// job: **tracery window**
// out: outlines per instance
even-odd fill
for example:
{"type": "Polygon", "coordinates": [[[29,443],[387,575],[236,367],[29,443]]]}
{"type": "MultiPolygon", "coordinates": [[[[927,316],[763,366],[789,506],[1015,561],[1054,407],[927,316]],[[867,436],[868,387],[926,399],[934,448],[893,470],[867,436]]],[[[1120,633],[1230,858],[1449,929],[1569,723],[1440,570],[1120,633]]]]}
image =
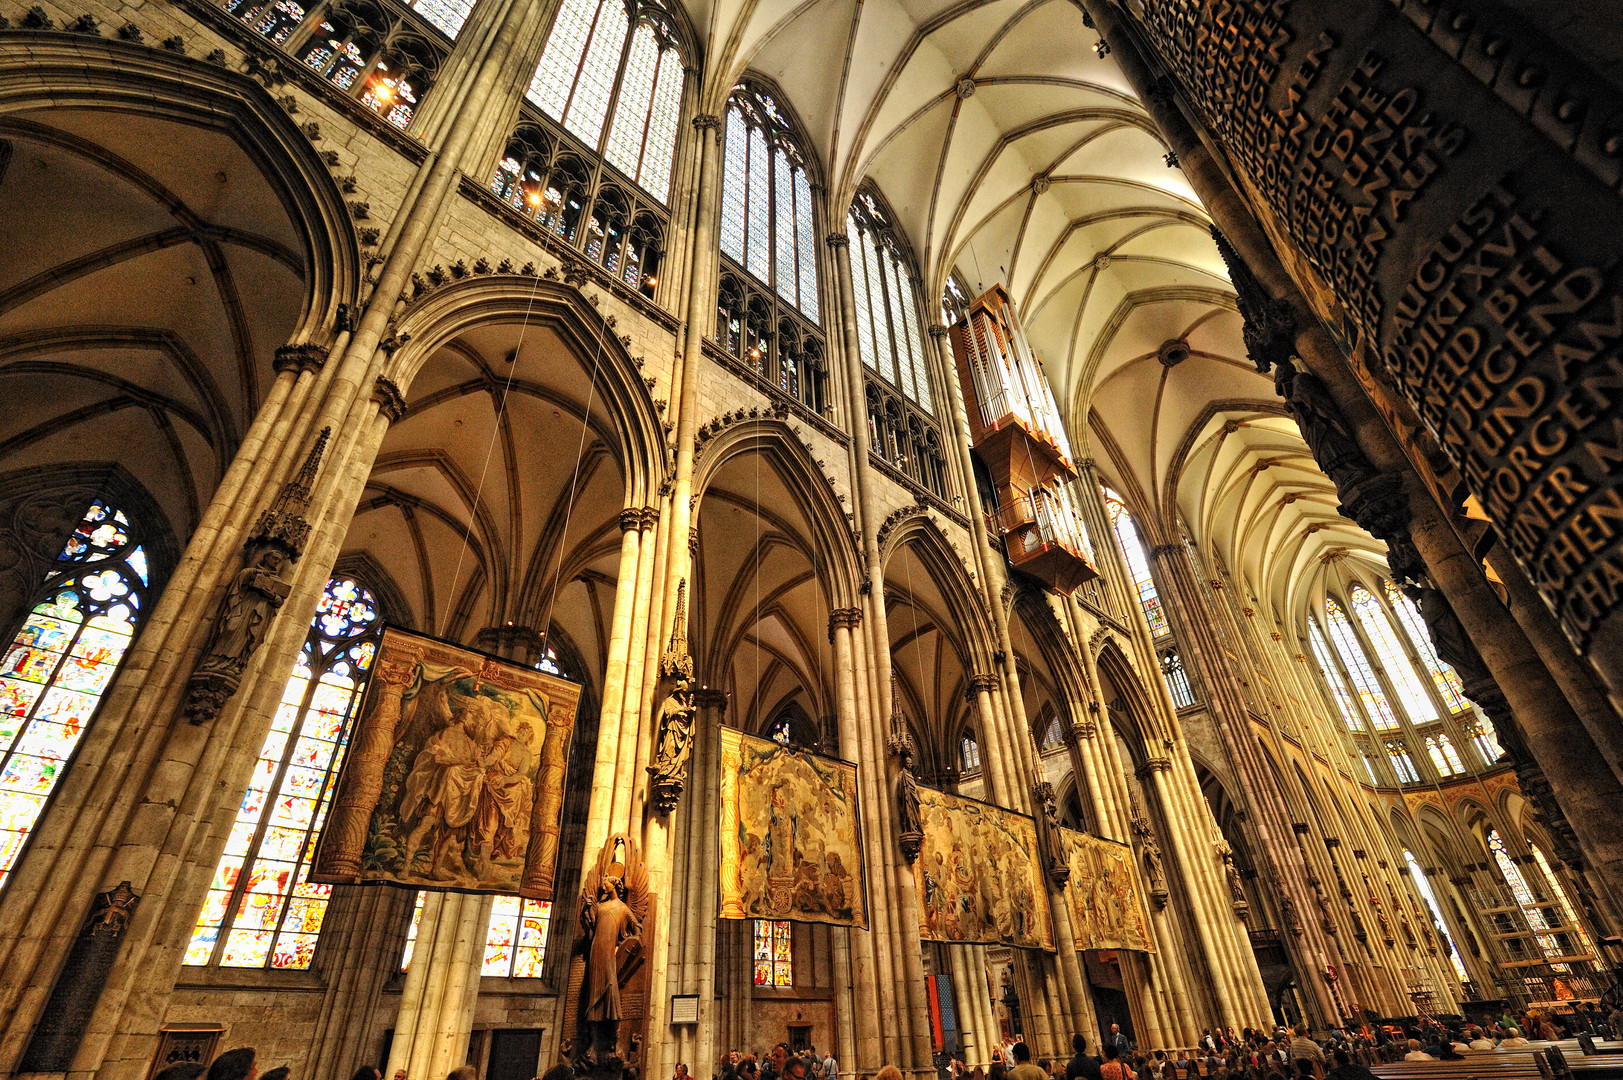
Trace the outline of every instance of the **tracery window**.
{"type": "Polygon", "coordinates": [[[1333,642],[1356,688],[1360,698],[1377,731],[1395,730],[1399,725],[1398,719],[1370,665],[1348,617],[1338,602],[1328,595],[1325,600],[1325,615],[1333,642]]]}
{"type": "Polygon", "coordinates": [[[1472,707],[1464,694],[1463,687],[1455,670],[1441,660],[1435,651],[1429,632],[1417,607],[1395,583],[1389,580],[1385,582],[1386,595],[1410,643],[1430,674],[1438,693],[1451,713],[1459,713],[1472,707]]]}
{"type": "Polygon", "coordinates": [[[1349,589],[1348,600],[1374,650],[1378,661],[1384,669],[1412,723],[1420,724],[1438,719],[1438,711],[1398,640],[1391,623],[1379,602],[1372,593],[1361,585],[1354,583],[1349,589]]]}
{"type": "MultiPolygon", "coordinates": [[[[1546,958],[1560,956],[1563,952],[1558,939],[1554,934],[1542,931],[1554,930],[1554,924],[1540,905],[1541,901],[1533,892],[1518,866],[1514,862],[1498,830],[1490,829],[1487,833],[1488,848],[1515,902],[1522,912],[1540,947],[1546,958]]],[[[1557,970],[1565,970],[1566,964],[1556,964],[1557,970]]]]}
{"type": "Polygon", "coordinates": [[[1426,906],[1436,931],[1447,947],[1449,958],[1458,978],[1463,982],[1469,979],[1468,973],[1448,931],[1439,906],[1426,875],[1409,849],[1404,849],[1403,853],[1410,877],[1426,906]]]}
{"type": "Polygon", "coordinates": [[[1045,753],[1059,750],[1065,746],[1065,731],[1064,726],[1057,712],[1045,708],[1050,714],[1050,719],[1046,726],[1042,728],[1043,734],[1040,746],[1040,750],[1045,753]]]}
{"type": "Polygon", "coordinates": [[[1462,760],[1448,735],[1441,733],[1426,736],[1425,743],[1428,755],[1442,778],[1457,775],[1465,771],[1462,760]]]}
{"type": "Polygon", "coordinates": [[[913,273],[909,262],[900,249],[889,216],[872,191],[862,191],[852,203],[847,217],[860,352],[866,369],[877,374],[927,414],[933,414],[933,395],[930,385],[930,369],[922,342],[912,282],[913,273]]]}
{"type": "Polygon", "coordinates": [[[2,888],[118,670],[143,616],[148,596],[149,570],[140,528],[112,503],[99,499],[89,505],[44,580],[42,600],[31,610],[0,664],[0,884],[2,888]]]}
{"type": "Polygon", "coordinates": [[[943,325],[950,327],[966,318],[972,299],[967,285],[955,270],[949,277],[943,291],[940,307],[940,314],[943,325]]]}
{"type": "Polygon", "coordinates": [[[548,646],[544,655],[535,665],[538,670],[561,677],[565,677],[565,673],[560,663],[554,647],[548,646]]]}
{"type": "Polygon", "coordinates": [[[821,416],[828,413],[825,349],[820,325],[815,206],[807,160],[791,122],[773,93],[750,79],[735,86],[726,109],[723,142],[723,180],[719,243],[723,256],[714,340],[758,377],[761,385],[785,395],[821,416]]]}
{"type": "Polygon", "coordinates": [[[1400,783],[1417,783],[1420,779],[1418,771],[1405,743],[1401,740],[1388,740],[1385,744],[1386,751],[1400,783]]]}
{"type": "Polygon", "coordinates": [[[726,255],[811,320],[819,318],[814,208],[804,155],[792,127],[773,94],[751,83],[740,83],[734,90],[726,111],[720,245],[726,255]]]}
{"type": "Polygon", "coordinates": [[[966,731],[961,735],[960,744],[960,770],[963,775],[968,776],[979,772],[981,765],[981,757],[978,744],[971,733],[966,731]]]}
{"type": "Polygon", "coordinates": [[[284,691],[183,960],[189,966],[306,969],[311,965],[332,887],[307,881],[310,861],[329,802],[337,764],[374,655],[378,613],[374,596],[353,580],[334,577],[326,585],[313,622],[284,691]]]}
{"type": "Polygon", "coordinates": [[[548,928],[552,907],[552,901],[541,901],[514,896],[499,895],[494,897],[483,958],[482,975],[498,977],[537,978],[542,977],[548,928]]]}
{"type": "Polygon", "coordinates": [[[1356,732],[1365,731],[1365,725],[1354,704],[1352,697],[1324,639],[1323,634],[1315,620],[1309,618],[1308,627],[1310,648],[1321,671],[1330,688],[1340,714],[1349,730],[1356,732]]]}
{"type": "Polygon", "coordinates": [[[1195,696],[1180,657],[1176,650],[1166,650],[1161,654],[1160,663],[1163,677],[1175,707],[1180,709],[1195,705],[1195,696]]]}
{"type": "Polygon", "coordinates": [[[793,987],[792,956],[792,923],[785,921],[757,920],[754,925],[754,985],[764,987],[793,987]]]}
{"type": "Polygon", "coordinates": [[[768,725],[764,733],[766,737],[785,746],[791,745],[791,724],[789,718],[785,716],[780,718],[768,725]]]}
{"type": "Polygon", "coordinates": [[[526,95],[529,101],[663,205],[667,198],[678,128],[684,77],[682,57],[669,16],[659,6],[640,0],[563,0],[526,95]]]}
{"type": "Polygon", "coordinates": [[[1494,765],[1503,754],[1503,749],[1498,742],[1490,725],[1479,716],[1466,721],[1463,727],[1464,733],[1481,755],[1486,765],[1494,765]]]}
{"type": "Polygon", "coordinates": [[[1170,630],[1149,569],[1141,541],[1128,511],[1120,497],[1108,488],[1103,488],[1106,510],[1120,547],[1134,588],[1153,636],[1157,638],[1169,634],[1170,630]]]}

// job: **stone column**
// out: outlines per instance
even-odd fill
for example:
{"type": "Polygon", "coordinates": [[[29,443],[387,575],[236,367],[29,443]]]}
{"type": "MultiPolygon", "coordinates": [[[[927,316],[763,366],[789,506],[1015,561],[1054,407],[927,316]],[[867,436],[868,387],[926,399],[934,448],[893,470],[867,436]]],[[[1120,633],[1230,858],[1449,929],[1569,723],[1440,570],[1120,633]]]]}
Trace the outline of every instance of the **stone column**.
{"type": "Polygon", "coordinates": [[[465,1061],[479,983],[492,900],[489,896],[432,891],[427,894],[419,924],[418,934],[404,986],[386,1069],[388,1076],[403,1068],[408,1077],[439,1077],[465,1061]]]}
{"type": "Polygon", "coordinates": [[[327,984],[305,1073],[315,1080],[342,1080],[362,1065],[376,1062],[372,1031],[385,984],[397,973],[414,901],[413,893],[404,889],[337,886],[325,917],[319,969],[327,984]]]}

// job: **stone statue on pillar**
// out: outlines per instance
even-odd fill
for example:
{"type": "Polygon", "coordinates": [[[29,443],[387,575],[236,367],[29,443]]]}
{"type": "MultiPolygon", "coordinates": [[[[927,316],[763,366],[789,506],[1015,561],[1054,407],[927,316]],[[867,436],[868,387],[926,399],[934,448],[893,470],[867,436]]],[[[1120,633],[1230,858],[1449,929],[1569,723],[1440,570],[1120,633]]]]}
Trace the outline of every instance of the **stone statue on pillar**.
{"type": "Polygon", "coordinates": [[[897,799],[898,809],[898,842],[909,864],[916,861],[923,842],[921,805],[915,770],[915,750],[900,701],[898,680],[892,672],[892,731],[888,741],[888,748],[898,759],[897,799]]]}
{"type": "Polygon", "coordinates": [[[1161,852],[1148,819],[1138,815],[1131,823],[1132,832],[1139,838],[1141,859],[1147,885],[1158,909],[1165,909],[1169,900],[1169,892],[1165,876],[1161,852]]]}
{"type": "Polygon", "coordinates": [[[303,514],[308,510],[313,485],[330,433],[331,427],[322,430],[298,474],[283,487],[275,502],[264,512],[244,545],[245,564],[234,576],[221,603],[203,653],[189,680],[182,712],[193,725],[215,720],[240,686],[242,675],[268,630],[271,621],[290,593],[290,585],[282,576],[286,567],[299,558],[311,529],[303,514]]]}
{"type": "Polygon", "coordinates": [[[637,1075],[646,1038],[648,973],[641,934],[652,900],[648,874],[631,837],[617,834],[608,838],[580,893],[579,928],[570,965],[569,990],[577,995],[573,1015],[565,1019],[566,1052],[577,1074],[600,1080],[626,1080],[637,1075]]]}
{"type": "Polygon", "coordinates": [[[1062,888],[1070,878],[1069,853],[1060,829],[1056,793],[1052,784],[1046,781],[1040,781],[1033,785],[1033,800],[1038,812],[1035,821],[1037,845],[1040,863],[1055,886],[1062,888]]]}
{"type": "Polygon", "coordinates": [[[1230,894],[1234,912],[1243,921],[1248,921],[1249,911],[1249,903],[1246,898],[1240,873],[1233,859],[1233,849],[1226,841],[1218,840],[1215,846],[1224,867],[1224,872],[1230,894]]]}
{"type": "Polygon", "coordinates": [[[657,728],[655,756],[647,771],[651,774],[652,800],[655,810],[662,815],[670,813],[678,803],[685,787],[688,759],[692,748],[695,707],[693,684],[693,662],[688,650],[686,580],[679,581],[675,617],[670,641],[660,660],[657,728]]]}

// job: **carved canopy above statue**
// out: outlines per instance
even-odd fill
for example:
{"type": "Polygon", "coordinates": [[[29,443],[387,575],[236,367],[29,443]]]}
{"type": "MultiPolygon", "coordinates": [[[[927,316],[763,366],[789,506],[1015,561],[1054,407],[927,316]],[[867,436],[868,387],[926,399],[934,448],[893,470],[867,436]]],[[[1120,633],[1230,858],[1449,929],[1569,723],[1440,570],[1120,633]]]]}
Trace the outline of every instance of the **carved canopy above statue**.
{"type": "Polygon", "coordinates": [[[386,883],[551,899],[552,895],[568,752],[581,687],[556,676],[427,637],[387,627],[382,633],[372,677],[350,735],[350,749],[312,867],[311,880],[335,883],[386,883]]]}
{"type": "Polygon", "coordinates": [[[919,896],[921,938],[929,941],[1000,944],[1053,951],[1055,946],[1033,819],[979,801],[919,787],[923,842],[914,870],[919,896]]]}
{"type": "Polygon", "coordinates": [[[1134,854],[1129,845],[1062,828],[1060,832],[1072,870],[1066,891],[1078,950],[1108,950],[1121,949],[1156,952],[1141,886],[1134,870],[1134,854]]]}
{"type": "Polygon", "coordinates": [[[856,766],[727,728],[721,728],[721,813],[720,914],[722,918],[792,920],[867,928],[868,924],[856,766]]]}

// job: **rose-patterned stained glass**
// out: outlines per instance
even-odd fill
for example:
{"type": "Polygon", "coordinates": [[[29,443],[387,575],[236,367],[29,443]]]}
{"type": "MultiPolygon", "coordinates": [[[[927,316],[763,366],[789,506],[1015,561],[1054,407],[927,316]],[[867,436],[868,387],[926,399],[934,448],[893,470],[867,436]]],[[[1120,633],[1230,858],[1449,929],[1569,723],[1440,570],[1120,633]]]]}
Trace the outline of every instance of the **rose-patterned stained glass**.
{"type": "Polygon", "coordinates": [[[515,896],[496,896],[493,901],[482,970],[484,976],[527,978],[540,978],[543,971],[548,924],[552,907],[552,902],[525,899],[515,896]]]}
{"type": "Polygon", "coordinates": [[[793,987],[792,958],[792,923],[785,921],[757,920],[754,924],[754,985],[768,987],[793,987]]]}
{"type": "Polygon", "coordinates": [[[1160,637],[1170,633],[1170,627],[1167,621],[1145,558],[1144,550],[1130,515],[1121,499],[1108,489],[1103,489],[1106,509],[1125,561],[1128,571],[1153,637],[1160,637]]]}
{"type": "Polygon", "coordinates": [[[375,598],[352,579],[330,579],[261,750],[183,961],[192,966],[307,968],[311,965],[332,887],[307,881],[309,864],[329,802],[349,724],[359,703],[376,646],[371,636],[378,620],[375,598]]]}
{"type": "Polygon", "coordinates": [[[1373,670],[1345,612],[1333,597],[1325,597],[1325,613],[1332,640],[1355,686],[1366,711],[1378,731],[1394,730],[1399,726],[1397,718],[1373,670]]]}
{"type": "Polygon", "coordinates": [[[44,596],[27,617],[0,663],[0,888],[8,880],[25,843],[87,729],[134,636],[145,607],[148,568],[137,530],[122,511],[100,499],[89,505],[44,582],[44,596]]]}
{"type": "Polygon", "coordinates": [[[1375,596],[1361,585],[1353,584],[1348,593],[1349,602],[1412,723],[1419,724],[1438,719],[1437,709],[1400,644],[1390,621],[1375,596]]]}

